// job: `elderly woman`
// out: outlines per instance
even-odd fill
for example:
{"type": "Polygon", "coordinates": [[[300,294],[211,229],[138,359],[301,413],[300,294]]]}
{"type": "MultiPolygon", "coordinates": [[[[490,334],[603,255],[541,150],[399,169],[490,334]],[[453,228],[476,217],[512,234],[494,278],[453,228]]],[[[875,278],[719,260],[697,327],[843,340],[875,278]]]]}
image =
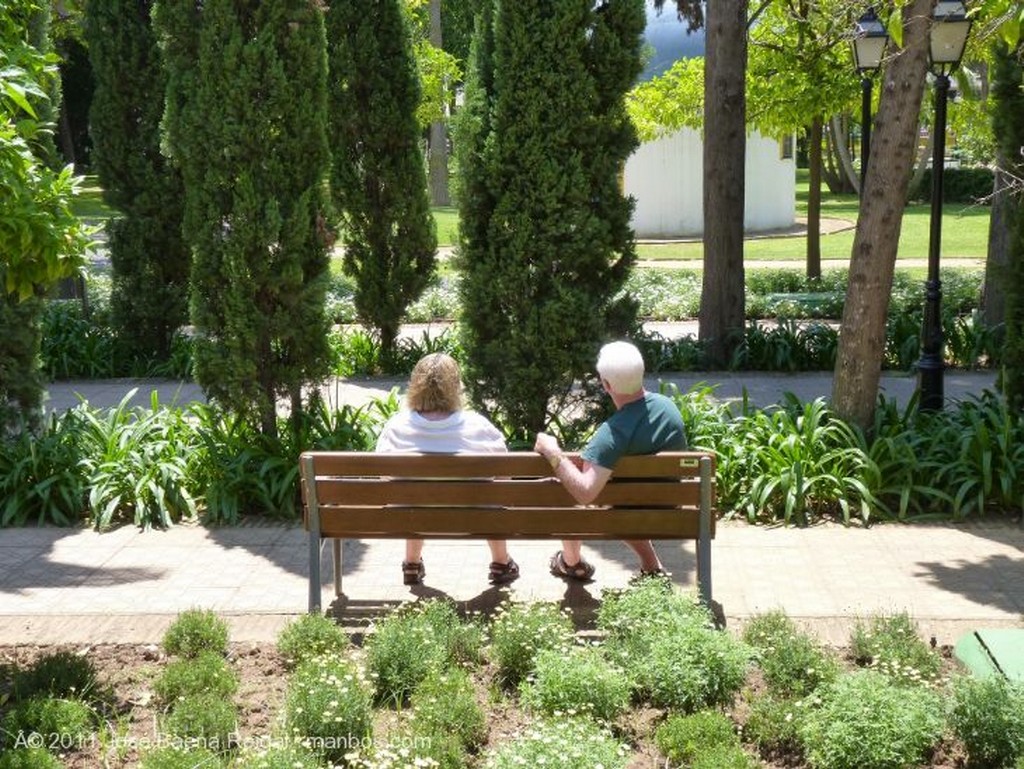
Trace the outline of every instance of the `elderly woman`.
{"type": "MultiPolygon", "coordinates": [[[[433,353],[423,357],[413,368],[405,400],[405,407],[385,424],[375,448],[379,452],[457,453],[462,452],[503,452],[507,450],[501,432],[483,416],[463,408],[461,375],[457,362],[445,353],[433,353]]],[[[489,568],[489,580],[493,585],[510,583],[519,577],[519,568],[509,555],[505,540],[488,540],[492,561],[489,568]]],[[[414,585],[422,583],[425,575],[422,553],[424,541],[420,539],[406,541],[405,559],[402,564],[403,584],[414,585]]]]}

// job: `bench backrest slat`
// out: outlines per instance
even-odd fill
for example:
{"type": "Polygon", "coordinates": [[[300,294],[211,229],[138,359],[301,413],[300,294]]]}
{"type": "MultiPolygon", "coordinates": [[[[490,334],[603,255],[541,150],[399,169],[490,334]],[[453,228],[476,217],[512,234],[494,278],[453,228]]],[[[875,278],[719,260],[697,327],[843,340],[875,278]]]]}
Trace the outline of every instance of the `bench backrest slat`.
{"type": "MultiPolygon", "coordinates": [[[[558,481],[551,479],[481,479],[456,482],[449,480],[411,480],[395,478],[389,479],[349,479],[344,483],[320,483],[318,493],[320,506],[427,505],[481,505],[575,507],[577,503],[558,481]]],[[[662,481],[637,480],[633,482],[608,484],[596,501],[596,505],[627,505],[696,507],[699,503],[699,485],[696,481],[670,483],[662,481]]]]}
{"type": "MultiPolygon", "coordinates": [[[[451,477],[494,476],[549,477],[551,473],[548,462],[534,452],[435,454],[336,452],[311,452],[317,476],[356,476],[451,477]]],[[[614,478],[620,479],[634,477],[699,477],[699,458],[705,455],[695,452],[668,452],[656,455],[622,458],[615,468],[614,478]]]]}

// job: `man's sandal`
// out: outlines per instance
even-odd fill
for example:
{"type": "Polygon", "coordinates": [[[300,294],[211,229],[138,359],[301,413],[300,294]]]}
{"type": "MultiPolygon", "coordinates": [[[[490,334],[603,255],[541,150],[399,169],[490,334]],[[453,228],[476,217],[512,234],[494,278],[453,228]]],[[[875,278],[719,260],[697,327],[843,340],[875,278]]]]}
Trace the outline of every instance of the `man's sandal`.
{"type": "Polygon", "coordinates": [[[417,585],[422,583],[425,576],[425,568],[422,561],[414,562],[403,561],[402,565],[403,581],[405,585],[417,585]]]}
{"type": "Polygon", "coordinates": [[[557,577],[565,579],[569,579],[582,582],[588,582],[592,580],[595,571],[595,567],[581,558],[577,564],[571,566],[565,562],[562,551],[558,551],[552,557],[549,565],[551,574],[557,577]]]}
{"type": "Polygon", "coordinates": [[[519,578],[520,574],[519,566],[510,557],[506,565],[499,562],[491,562],[489,568],[489,583],[496,585],[507,584],[512,582],[519,578]]]}

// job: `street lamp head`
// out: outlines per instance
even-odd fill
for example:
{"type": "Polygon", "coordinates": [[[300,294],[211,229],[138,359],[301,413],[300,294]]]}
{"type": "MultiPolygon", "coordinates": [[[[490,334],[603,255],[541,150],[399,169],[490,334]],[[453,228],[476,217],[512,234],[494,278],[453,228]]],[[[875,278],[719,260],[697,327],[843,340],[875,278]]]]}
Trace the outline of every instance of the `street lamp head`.
{"type": "Polygon", "coordinates": [[[960,62],[964,52],[972,21],[967,15],[964,3],[959,0],[940,0],[934,9],[930,37],[930,59],[932,71],[937,74],[949,75],[956,69],[960,62]]]}
{"type": "Polygon", "coordinates": [[[869,7],[863,15],[856,22],[852,44],[855,65],[858,71],[865,73],[879,69],[889,37],[887,30],[878,18],[873,7],[869,7]]]}

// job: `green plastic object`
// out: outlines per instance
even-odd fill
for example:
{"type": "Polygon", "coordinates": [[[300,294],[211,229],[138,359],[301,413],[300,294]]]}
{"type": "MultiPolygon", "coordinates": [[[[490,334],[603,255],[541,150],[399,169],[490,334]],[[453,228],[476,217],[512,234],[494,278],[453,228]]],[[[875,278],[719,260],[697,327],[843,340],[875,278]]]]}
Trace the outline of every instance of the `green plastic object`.
{"type": "Polygon", "coordinates": [[[965,635],[958,640],[954,648],[954,654],[975,676],[984,677],[999,675],[1016,682],[1024,682],[1024,629],[979,629],[965,635]]]}

